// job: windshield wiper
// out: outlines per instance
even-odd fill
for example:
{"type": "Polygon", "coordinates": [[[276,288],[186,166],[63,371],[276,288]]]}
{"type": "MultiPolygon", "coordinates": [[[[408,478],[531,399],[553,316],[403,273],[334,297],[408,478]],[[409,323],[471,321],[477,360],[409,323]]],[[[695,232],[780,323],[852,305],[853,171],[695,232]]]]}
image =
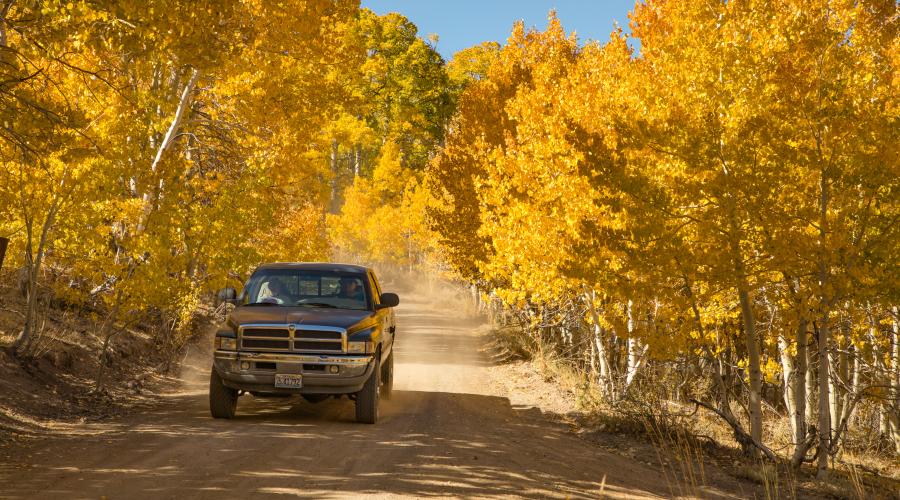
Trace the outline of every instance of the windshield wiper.
{"type": "Polygon", "coordinates": [[[299,302],[298,305],[303,306],[319,307],[332,308],[336,308],[338,307],[332,304],[319,302],[299,302]]]}
{"type": "Polygon", "coordinates": [[[246,306],[279,306],[281,305],[273,302],[253,302],[255,303],[250,303],[244,305],[246,306]]]}

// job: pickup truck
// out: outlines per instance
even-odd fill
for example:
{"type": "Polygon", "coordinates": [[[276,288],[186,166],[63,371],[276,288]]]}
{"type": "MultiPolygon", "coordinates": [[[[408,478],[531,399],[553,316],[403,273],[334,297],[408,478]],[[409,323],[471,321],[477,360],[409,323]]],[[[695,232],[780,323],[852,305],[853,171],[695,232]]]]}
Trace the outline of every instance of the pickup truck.
{"type": "Polygon", "coordinates": [[[214,358],[209,387],[209,404],[212,418],[234,418],[238,397],[247,392],[257,397],[276,397],[297,394],[312,402],[345,395],[355,401],[356,420],[365,423],[375,423],[378,418],[379,397],[390,398],[393,382],[393,350],[396,327],[393,309],[400,301],[396,294],[383,292],[373,270],[362,266],[326,263],[276,263],[259,266],[252,274],[239,295],[233,287],[219,291],[219,299],[236,305],[223,326],[216,331],[214,358]]]}

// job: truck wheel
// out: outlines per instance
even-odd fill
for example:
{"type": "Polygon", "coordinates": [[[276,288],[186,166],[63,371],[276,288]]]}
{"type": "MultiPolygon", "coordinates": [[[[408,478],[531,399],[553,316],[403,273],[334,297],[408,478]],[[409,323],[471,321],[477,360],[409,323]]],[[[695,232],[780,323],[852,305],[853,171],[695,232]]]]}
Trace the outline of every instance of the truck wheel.
{"type": "Polygon", "coordinates": [[[365,383],[361,391],[357,393],[355,406],[356,412],[356,418],[358,422],[372,424],[376,423],[378,416],[379,390],[381,370],[379,361],[376,356],[374,368],[370,376],[365,383]]]}
{"type": "Polygon", "coordinates": [[[394,371],[393,352],[391,352],[382,368],[381,383],[381,397],[387,400],[390,400],[392,396],[392,391],[394,379],[394,371]]]}
{"type": "Polygon", "coordinates": [[[209,405],[211,414],[213,418],[219,418],[230,419],[235,416],[236,407],[238,396],[238,391],[224,385],[221,378],[214,367],[211,372],[209,392],[209,405]]]}

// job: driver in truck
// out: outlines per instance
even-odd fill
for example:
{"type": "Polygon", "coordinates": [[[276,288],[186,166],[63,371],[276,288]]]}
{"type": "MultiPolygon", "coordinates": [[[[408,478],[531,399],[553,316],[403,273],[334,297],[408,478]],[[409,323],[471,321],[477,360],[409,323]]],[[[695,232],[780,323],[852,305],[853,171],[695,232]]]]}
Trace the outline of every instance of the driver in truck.
{"type": "Polygon", "coordinates": [[[277,279],[273,279],[266,284],[269,292],[269,296],[262,300],[264,301],[273,302],[279,304],[283,304],[289,301],[289,296],[282,282],[277,279]]]}

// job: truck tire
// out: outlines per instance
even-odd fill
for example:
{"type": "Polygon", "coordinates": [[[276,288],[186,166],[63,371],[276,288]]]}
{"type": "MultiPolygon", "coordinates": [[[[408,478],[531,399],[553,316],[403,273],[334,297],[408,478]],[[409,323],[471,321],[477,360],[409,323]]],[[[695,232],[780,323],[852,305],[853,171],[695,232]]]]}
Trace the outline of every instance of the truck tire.
{"type": "Polygon", "coordinates": [[[392,396],[393,383],[394,379],[394,370],[393,351],[389,355],[382,368],[381,383],[381,396],[386,400],[390,400],[392,396]]]}
{"type": "Polygon", "coordinates": [[[375,424],[378,418],[379,391],[381,370],[379,361],[376,356],[374,368],[370,376],[365,383],[361,391],[357,393],[355,406],[356,412],[356,420],[361,423],[375,424]]]}
{"type": "Polygon", "coordinates": [[[230,419],[235,416],[236,407],[238,396],[238,391],[224,385],[221,378],[214,367],[211,372],[209,392],[209,405],[211,414],[213,418],[219,418],[230,419]]]}

